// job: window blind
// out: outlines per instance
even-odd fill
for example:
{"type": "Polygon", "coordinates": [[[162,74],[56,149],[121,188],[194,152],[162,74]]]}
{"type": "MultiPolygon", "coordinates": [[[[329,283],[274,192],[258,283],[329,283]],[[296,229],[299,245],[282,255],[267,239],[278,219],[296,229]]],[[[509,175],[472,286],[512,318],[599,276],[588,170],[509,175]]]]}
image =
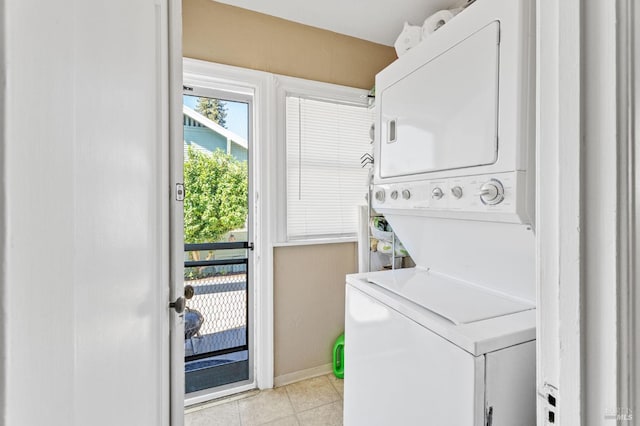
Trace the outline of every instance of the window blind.
{"type": "Polygon", "coordinates": [[[373,120],[373,113],[366,107],[334,102],[315,100],[292,96],[286,96],[286,153],[287,213],[287,239],[295,239],[352,236],[357,233],[357,206],[366,202],[368,168],[361,168],[360,159],[363,154],[371,152],[369,129],[373,120]]]}

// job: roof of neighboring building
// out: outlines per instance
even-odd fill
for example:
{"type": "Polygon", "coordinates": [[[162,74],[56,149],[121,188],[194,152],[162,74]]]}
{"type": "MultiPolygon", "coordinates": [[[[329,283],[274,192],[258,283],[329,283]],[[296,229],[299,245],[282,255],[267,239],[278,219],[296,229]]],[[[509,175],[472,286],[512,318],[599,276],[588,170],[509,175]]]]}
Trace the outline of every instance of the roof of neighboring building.
{"type": "Polygon", "coordinates": [[[248,149],[248,145],[247,140],[243,138],[235,133],[223,127],[194,110],[184,105],[183,106],[183,114],[189,117],[202,125],[207,128],[221,135],[235,143],[245,149],[248,149]]]}

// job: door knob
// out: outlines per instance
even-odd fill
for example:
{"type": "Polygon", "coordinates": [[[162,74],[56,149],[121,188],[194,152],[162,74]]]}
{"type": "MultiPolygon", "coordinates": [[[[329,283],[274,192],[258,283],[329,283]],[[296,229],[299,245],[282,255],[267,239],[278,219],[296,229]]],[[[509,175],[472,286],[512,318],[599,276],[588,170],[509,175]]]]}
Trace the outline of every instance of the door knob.
{"type": "Polygon", "coordinates": [[[181,296],[182,297],[178,297],[175,301],[170,303],[169,307],[175,309],[176,313],[180,314],[184,312],[186,305],[186,300],[185,298],[181,296]]]}
{"type": "Polygon", "coordinates": [[[170,303],[168,307],[172,308],[179,314],[183,313],[186,307],[186,301],[192,298],[195,294],[194,288],[190,285],[186,285],[184,288],[184,297],[178,297],[175,301],[170,303]]]}

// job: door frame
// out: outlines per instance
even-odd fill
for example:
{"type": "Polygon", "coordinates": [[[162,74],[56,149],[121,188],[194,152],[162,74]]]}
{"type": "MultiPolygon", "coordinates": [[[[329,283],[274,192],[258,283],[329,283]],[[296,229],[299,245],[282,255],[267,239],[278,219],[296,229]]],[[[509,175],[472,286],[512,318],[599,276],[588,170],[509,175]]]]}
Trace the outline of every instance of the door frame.
{"type": "Polygon", "coordinates": [[[637,223],[638,181],[635,125],[639,119],[635,110],[638,86],[638,66],[636,52],[640,19],[633,0],[600,1],[596,0],[537,0],[537,87],[537,196],[538,284],[538,424],[543,424],[548,410],[554,409],[557,424],[600,425],[606,419],[615,424],[615,416],[637,408],[638,361],[630,358],[637,344],[639,296],[633,287],[638,277],[637,223]],[[556,391],[553,409],[548,403],[547,392],[556,391]]]}
{"type": "MultiPolygon", "coordinates": [[[[247,231],[248,243],[254,242],[256,233],[255,220],[255,185],[253,128],[254,116],[254,96],[252,91],[242,87],[219,87],[214,83],[208,83],[204,85],[200,82],[195,82],[186,78],[183,84],[183,96],[202,97],[209,99],[214,99],[248,104],[248,133],[247,137],[248,167],[248,213],[247,231]]],[[[188,406],[247,390],[255,388],[255,335],[254,331],[255,323],[255,265],[255,250],[247,249],[247,272],[246,276],[247,316],[247,338],[249,379],[238,381],[193,392],[185,395],[184,405],[188,406]]]]}
{"type": "MultiPolygon", "coordinates": [[[[168,157],[167,185],[169,218],[168,246],[169,274],[168,302],[173,301],[184,294],[184,272],[183,263],[179,263],[184,257],[182,228],[183,230],[183,214],[182,203],[176,200],[176,184],[183,182],[183,166],[181,161],[176,161],[178,155],[182,155],[183,148],[182,91],[183,72],[182,67],[182,0],[169,0],[168,30],[168,85],[169,95],[168,116],[169,120],[168,127],[169,135],[168,146],[166,150],[168,157]],[[181,230],[179,237],[181,248],[176,240],[176,229],[181,230]]],[[[166,369],[168,373],[169,421],[171,426],[184,426],[184,393],[185,387],[184,364],[184,347],[175,344],[177,338],[183,339],[184,333],[184,316],[177,314],[167,306],[169,318],[169,345],[166,369]]]]}
{"type": "MultiPolygon", "coordinates": [[[[248,295],[253,304],[249,309],[250,333],[249,337],[250,353],[251,383],[238,386],[223,386],[217,391],[203,395],[194,395],[183,402],[186,406],[255,388],[264,389],[273,387],[273,271],[272,224],[274,203],[270,203],[271,181],[268,176],[270,163],[275,165],[272,150],[268,149],[272,136],[273,127],[268,106],[272,99],[269,74],[186,58],[182,62],[183,67],[182,78],[182,85],[203,89],[204,95],[232,100],[246,101],[248,95],[252,98],[249,114],[250,120],[249,139],[251,162],[249,175],[250,183],[249,206],[252,211],[253,220],[250,224],[254,250],[250,258],[249,270],[253,271],[251,280],[253,288],[248,295]]],[[[173,223],[174,227],[172,233],[174,240],[183,243],[182,221],[173,223]]],[[[182,183],[182,163],[174,165],[173,176],[181,178],[176,183],[182,183]]],[[[180,142],[179,149],[174,146],[173,158],[182,160],[183,148],[180,142]]],[[[174,262],[174,266],[182,272],[182,267],[178,268],[178,263],[182,261],[181,257],[174,262]]],[[[182,115],[182,89],[178,105],[182,115]]],[[[179,204],[180,214],[182,216],[182,203],[179,204]]],[[[173,249],[183,247],[175,243],[173,249]]]]}

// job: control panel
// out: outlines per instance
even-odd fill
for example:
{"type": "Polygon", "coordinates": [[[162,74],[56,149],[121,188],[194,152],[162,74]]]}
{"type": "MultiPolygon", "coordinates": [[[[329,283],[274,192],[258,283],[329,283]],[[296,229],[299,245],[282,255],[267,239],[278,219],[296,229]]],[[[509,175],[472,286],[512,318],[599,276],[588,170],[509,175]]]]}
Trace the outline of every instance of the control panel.
{"type": "Polygon", "coordinates": [[[503,221],[521,223],[530,223],[526,208],[524,172],[508,172],[489,175],[468,176],[373,185],[374,199],[372,205],[377,211],[393,210],[401,214],[414,214],[456,218],[503,221]]]}

